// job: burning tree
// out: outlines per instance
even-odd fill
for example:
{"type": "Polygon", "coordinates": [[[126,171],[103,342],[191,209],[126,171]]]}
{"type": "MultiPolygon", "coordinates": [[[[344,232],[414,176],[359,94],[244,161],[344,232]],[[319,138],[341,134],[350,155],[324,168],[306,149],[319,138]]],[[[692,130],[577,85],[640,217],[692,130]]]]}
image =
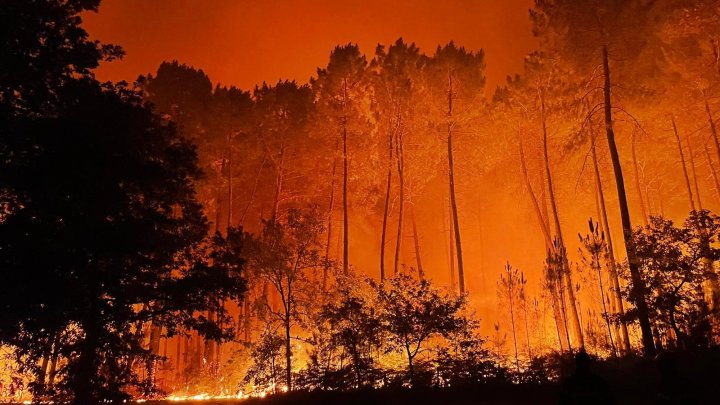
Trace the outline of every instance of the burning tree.
{"type": "Polygon", "coordinates": [[[316,209],[306,211],[290,209],[286,221],[280,221],[274,218],[266,221],[262,234],[257,237],[251,234],[246,234],[248,265],[260,278],[272,286],[280,299],[280,306],[278,307],[269,301],[267,295],[261,298],[263,305],[269,316],[269,323],[279,322],[284,333],[285,357],[285,382],[288,390],[292,390],[292,359],[291,328],[300,319],[299,302],[303,302],[301,297],[309,280],[309,271],[321,268],[324,263],[321,257],[319,237],[323,231],[323,222],[316,209]]]}

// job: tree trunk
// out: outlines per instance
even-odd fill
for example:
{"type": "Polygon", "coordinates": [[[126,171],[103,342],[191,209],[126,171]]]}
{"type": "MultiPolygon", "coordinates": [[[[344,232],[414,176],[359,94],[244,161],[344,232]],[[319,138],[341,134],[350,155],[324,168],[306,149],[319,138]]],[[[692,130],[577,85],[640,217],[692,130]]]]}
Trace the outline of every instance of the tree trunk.
{"type": "Polygon", "coordinates": [[[419,235],[417,229],[416,219],[415,214],[415,205],[413,205],[413,209],[411,215],[414,244],[417,268],[420,279],[424,279],[425,276],[422,264],[420,248],[419,235]]]}
{"type": "Polygon", "coordinates": [[[638,196],[642,219],[644,226],[648,226],[648,217],[641,188],[640,181],[640,177],[639,166],[637,161],[636,152],[636,137],[633,132],[631,143],[632,144],[631,153],[633,162],[635,178],[635,183],[637,190],[638,196]]]}
{"type": "Polygon", "coordinates": [[[292,355],[291,344],[290,325],[289,312],[286,316],[285,325],[285,329],[286,367],[286,383],[288,392],[292,390],[292,355]]]}
{"type": "Polygon", "coordinates": [[[244,301],[244,315],[245,313],[244,322],[244,328],[245,339],[244,339],[246,343],[249,343],[251,338],[250,333],[251,335],[250,327],[251,323],[250,320],[251,312],[249,299],[246,298],[244,301]]]}
{"type": "Polygon", "coordinates": [[[706,154],[706,158],[713,178],[715,185],[716,193],[718,194],[718,198],[720,201],[720,178],[719,180],[717,171],[714,166],[711,156],[707,147],[707,145],[704,145],[704,149],[706,154]]]}
{"type": "Polygon", "coordinates": [[[562,336],[567,336],[566,332],[563,328],[563,315],[560,311],[558,292],[554,285],[554,281],[548,281],[552,284],[549,285],[550,289],[550,299],[553,312],[553,318],[555,323],[559,345],[560,354],[564,352],[566,347],[570,347],[569,341],[564,341],[562,336]]]}
{"type": "Polygon", "coordinates": [[[609,341],[612,349],[613,357],[617,356],[616,346],[613,339],[611,324],[607,307],[605,300],[605,294],[604,287],[602,279],[602,268],[600,262],[599,257],[597,257],[595,269],[598,277],[598,284],[603,311],[603,317],[606,324],[608,336],[609,341]]]}
{"type": "MultiPolygon", "coordinates": [[[[327,220],[327,240],[325,252],[325,263],[323,267],[322,289],[324,293],[327,289],[329,258],[332,236],[332,216],[334,208],[335,196],[336,161],[335,157],[333,157],[330,197],[327,220]]],[[[336,142],[336,152],[339,146],[336,142]]]]}
{"type": "Polygon", "coordinates": [[[52,390],[54,383],[57,371],[57,365],[59,353],[59,333],[56,333],[53,342],[50,362],[50,366],[48,374],[47,390],[52,390]]]}
{"type": "Polygon", "coordinates": [[[450,203],[450,199],[448,198],[449,229],[449,244],[450,272],[452,291],[454,296],[457,292],[458,285],[457,280],[455,263],[456,263],[455,247],[454,226],[452,218],[452,208],[450,203]]]}
{"type": "Polygon", "coordinates": [[[230,140],[228,140],[228,157],[227,176],[228,180],[227,201],[228,208],[227,215],[227,220],[226,229],[232,228],[233,214],[233,188],[232,155],[232,151],[231,147],[230,140]]]}
{"type": "Polygon", "coordinates": [[[624,238],[633,287],[632,295],[637,311],[642,334],[643,348],[646,355],[651,357],[655,352],[655,346],[653,340],[647,305],[644,294],[645,284],[639,271],[633,240],[633,233],[626,195],[623,175],[618,152],[615,142],[612,115],[611,88],[609,61],[607,47],[603,46],[604,99],[605,124],[607,137],[616,183],[624,238]]]}
{"type": "Polygon", "coordinates": [[[563,259],[562,268],[563,278],[567,288],[569,310],[574,329],[579,343],[580,349],[584,349],[584,340],[583,333],[577,308],[571,273],[571,269],[568,262],[561,228],[550,168],[548,150],[547,129],[545,111],[544,96],[541,90],[540,94],[541,108],[541,114],[543,137],[543,151],[545,167],[545,175],[547,179],[548,193],[551,205],[555,226],[558,241],[563,252],[563,259]]]}
{"type": "MultiPolygon", "coordinates": [[[[210,370],[212,370],[214,361],[215,360],[214,355],[214,351],[215,341],[206,337],[205,342],[203,356],[205,360],[205,364],[207,365],[210,370]]],[[[208,319],[211,323],[215,321],[215,310],[208,310],[208,319]]]]}
{"type": "MultiPolygon", "coordinates": [[[[546,252],[551,252],[554,248],[549,228],[549,224],[545,216],[531,185],[525,160],[524,147],[523,149],[522,138],[518,135],[518,140],[521,168],[526,187],[534,208],[544,239],[546,252]]],[[[561,307],[558,300],[559,298],[554,276],[547,279],[550,290],[550,296],[553,314],[558,332],[558,336],[560,347],[560,352],[564,351],[563,341],[561,336],[568,336],[563,328],[560,328],[564,325],[563,321],[564,315],[561,311],[561,307]]],[[[569,340],[566,345],[569,347],[569,340]]]]}
{"type": "Polygon", "coordinates": [[[553,244],[548,225],[543,215],[540,205],[531,185],[525,160],[524,151],[521,138],[519,136],[518,138],[521,167],[527,190],[533,204],[534,209],[544,238],[546,250],[552,248],[553,244]]]}
{"type": "Polygon", "coordinates": [[[384,210],[382,226],[380,259],[380,277],[381,283],[385,278],[385,253],[387,233],[387,229],[389,210],[390,197],[393,161],[393,133],[389,131],[388,137],[389,151],[388,169],[387,174],[386,189],[384,205],[384,210]]]}
{"type": "Polygon", "coordinates": [[[414,370],[413,357],[410,350],[409,346],[406,346],[406,351],[408,358],[408,369],[410,377],[411,385],[414,389],[415,385],[415,374],[414,370]]]}
{"type": "Polygon", "coordinates": [[[706,97],[705,102],[705,109],[707,116],[711,132],[712,137],[714,141],[715,146],[719,161],[720,161],[720,140],[718,139],[717,128],[714,121],[708,102],[706,97]]]}
{"type": "Polygon", "coordinates": [[[514,317],[515,313],[514,308],[514,300],[513,275],[512,275],[510,266],[508,263],[507,268],[508,281],[507,279],[508,289],[509,311],[510,315],[513,338],[515,362],[517,371],[520,372],[518,353],[517,341],[515,321],[514,317]]]}
{"type": "Polygon", "coordinates": [[[280,153],[278,162],[276,164],[276,189],[271,216],[272,221],[277,220],[280,198],[282,191],[283,186],[284,168],[285,147],[284,146],[280,148],[280,153]]]}
{"type": "MultiPolygon", "coordinates": [[[[218,373],[221,362],[222,348],[222,343],[219,339],[215,344],[215,359],[214,363],[215,369],[215,373],[218,373]]],[[[218,306],[218,314],[217,319],[218,327],[222,329],[224,325],[219,315],[224,312],[225,308],[225,301],[219,301],[218,306]]]]}
{"type": "Polygon", "coordinates": [[[486,260],[484,249],[485,244],[484,240],[483,211],[482,202],[481,198],[478,202],[477,219],[478,234],[477,239],[479,262],[479,271],[481,279],[481,292],[483,295],[487,294],[486,271],[486,260]]]}
{"type": "Polygon", "coordinates": [[[397,167],[399,182],[399,206],[398,223],[396,245],[394,261],[394,274],[397,274],[399,269],[403,226],[405,197],[404,192],[404,170],[403,135],[401,130],[396,138],[396,155],[397,167]]]}
{"type": "Polygon", "coordinates": [[[593,139],[592,152],[596,186],[599,202],[601,218],[601,223],[606,237],[608,258],[611,280],[613,287],[613,294],[615,306],[621,319],[620,324],[620,329],[622,336],[621,346],[624,354],[629,354],[630,350],[630,342],[626,322],[623,320],[625,315],[624,310],[624,305],[620,291],[620,287],[615,258],[611,232],[610,230],[603,189],[597,158],[596,147],[593,139]]]}
{"type": "Polygon", "coordinates": [[[695,192],[695,197],[696,195],[698,205],[698,209],[702,211],[703,209],[699,188],[697,176],[693,152],[689,136],[685,138],[688,146],[688,153],[693,180],[695,192]]]}
{"type": "Polygon", "coordinates": [[[348,202],[348,164],[347,141],[347,125],[345,121],[343,124],[343,268],[344,274],[348,275],[349,265],[349,235],[348,202]]]}
{"type": "Polygon", "coordinates": [[[181,359],[181,349],[183,337],[180,335],[176,335],[176,341],[175,362],[174,366],[175,372],[175,384],[177,387],[177,384],[180,380],[182,366],[181,359]]]}
{"type": "MultiPolygon", "coordinates": [[[[572,354],[573,348],[570,337],[569,328],[567,317],[567,313],[565,295],[564,293],[565,287],[563,287],[563,278],[562,268],[556,267],[554,277],[555,275],[555,281],[558,293],[559,304],[560,312],[562,316],[562,326],[565,333],[565,337],[568,349],[572,354]]],[[[555,266],[558,266],[557,262],[555,266]]]]}
{"type": "Polygon", "coordinates": [[[451,205],[452,209],[452,219],[453,223],[457,257],[459,290],[461,295],[465,295],[465,283],[462,248],[459,223],[456,196],[453,151],[452,141],[453,137],[453,88],[452,73],[448,71],[448,80],[449,84],[448,91],[448,111],[447,134],[448,162],[448,173],[451,205]]]}
{"type": "Polygon", "coordinates": [[[442,194],[441,216],[443,227],[443,240],[445,257],[450,271],[450,292],[454,298],[456,295],[456,284],[455,279],[454,256],[454,252],[452,246],[455,244],[452,236],[452,222],[447,220],[446,214],[450,215],[449,203],[445,207],[445,193],[442,194]],[[448,241],[448,233],[449,233],[450,237],[448,241]],[[446,232],[449,229],[447,234],[446,232]]]}
{"type": "MultiPolygon", "coordinates": [[[[85,405],[95,403],[102,398],[95,398],[98,387],[94,387],[93,381],[93,377],[98,371],[97,345],[99,337],[100,324],[98,326],[95,319],[84,322],[83,329],[85,336],[80,345],[80,353],[74,368],[74,372],[69,376],[70,380],[69,382],[70,388],[74,396],[73,401],[73,405],[85,405]]],[[[96,312],[91,309],[90,313],[96,312]]]]}
{"type": "Polygon", "coordinates": [[[39,391],[44,394],[45,390],[46,376],[48,372],[47,370],[49,363],[50,351],[49,344],[45,344],[47,352],[42,356],[41,363],[36,383],[37,383],[39,387],[39,391]]]}
{"type": "Polygon", "coordinates": [[[676,138],[679,153],[681,161],[682,169],[684,177],[690,205],[692,211],[696,211],[696,207],[693,194],[690,180],[687,168],[684,154],[681,139],[679,135],[674,117],[671,118],[674,134],[676,138]]]}
{"type": "Polygon", "coordinates": [[[244,225],[244,220],[246,216],[254,201],[261,176],[263,169],[267,159],[267,153],[264,153],[260,164],[258,167],[250,197],[247,203],[244,208],[241,216],[239,221],[240,225],[244,225]]]}
{"type": "MultiPolygon", "coordinates": [[[[715,278],[710,278],[706,283],[707,287],[710,291],[706,295],[706,299],[709,303],[710,309],[714,315],[713,329],[717,332],[720,322],[718,311],[718,306],[720,306],[720,286],[715,278]]],[[[720,143],[718,139],[717,129],[708,103],[707,98],[705,98],[705,110],[707,115],[712,137],[714,141],[719,159],[720,157],[720,143]]],[[[713,176],[718,194],[720,197],[720,181],[718,181],[718,175],[712,163],[712,160],[706,146],[705,149],[708,160],[713,176]]],[[[716,273],[713,264],[711,263],[708,269],[714,276],[716,273]]]]}
{"type": "Polygon", "coordinates": [[[192,359],[190,355],[192,343],[192,336],[191,334],[189,335],[184,337],[183,339],[183,343],[184,347],[182,357],[183,355],[183,364],[185,369],[187,369],[192,366],[191,361],[192,363],[192,359]]]}
{"type": "MultiPolygon", "coordinates": [[[[530,342],[528,322],[527,306],[527,302],[526,298],[523,298],[523,303],[524,321],[526,340],[526,341],[528,360],[532,360],[532,354],[530,342]]],[[[523,289],[523,296],[525,294],[523,289]]]]}

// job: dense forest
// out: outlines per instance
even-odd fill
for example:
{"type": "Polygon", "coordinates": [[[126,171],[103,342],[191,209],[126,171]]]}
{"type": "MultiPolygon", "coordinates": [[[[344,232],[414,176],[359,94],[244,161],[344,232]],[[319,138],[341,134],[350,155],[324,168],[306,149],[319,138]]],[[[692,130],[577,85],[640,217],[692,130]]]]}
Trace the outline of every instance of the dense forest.
{"type": "Polygon", "coordinates": [[[716,0],[537,0],[529,13],[539,48],[525,58],[523,70],[493,89],[486,86],[486,53],[452,42],[424,51],[404,37],[367,51],[350,42],[329,50],[329,59],[307,83],[284,79],[247,89],[217,84],[199,67],[168,60],[133,83],[98,82],[93,69],[123,57],[122,47],[93,41],[82,27],[82,13],[97,11],[101,0],[11,0],[0,5],[0,218],[0,401],[48,400],[87,404],[103,400],[241,398],[298,392],[490,386],[553,386],[565,377],[573,354],[587,353],[609,370],[644,370],[654,358],[664,378],[668,356],[678,356],[698,373],[719,357],[720,327],[720,217],[713,212],[720,209],[720,3],[716,0]]]}

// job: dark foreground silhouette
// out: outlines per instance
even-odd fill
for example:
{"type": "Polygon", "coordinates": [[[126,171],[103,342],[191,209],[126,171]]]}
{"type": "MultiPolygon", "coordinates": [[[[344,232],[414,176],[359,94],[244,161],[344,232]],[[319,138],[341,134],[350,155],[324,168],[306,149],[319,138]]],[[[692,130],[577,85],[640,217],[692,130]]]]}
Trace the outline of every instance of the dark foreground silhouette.
{"type": "Polygon", "coordinates": [[[576,369],[574,374],[567,378],[563,384],[560,403],[563,405],[595,405],[612,404],[614,401],[607,381],[590,370],[591,359],[589,355],[582,350],[575,356],[576,365],[576,369]]]}
{"type": "MultiPolygon", "coordinates": [[[[720,351],[716,349],[697,352],[662,353],[652,359],[632,357],[594,361],[586,353],[573,357],[565,356],[551,359],[557,367],[560,382],[543,382],[535,381],[516,385],[505,381],[495,381],[479,384],[441,388],[363,390],[350,392],[330,391],[296,392],[242,401],[207,401],[206,404],[281,405],[330,404],[355,405],[436,405],[497,404],[624,404],[657,405],[680,404],[684,405],[717,403],[717,392],[715,388],[720,378],[720,351]]],[[[148,401],[149,404],[163,405],[171,403],[148,401]]],[[[544,372],[554,371],[545,367],[544,372]]]]}

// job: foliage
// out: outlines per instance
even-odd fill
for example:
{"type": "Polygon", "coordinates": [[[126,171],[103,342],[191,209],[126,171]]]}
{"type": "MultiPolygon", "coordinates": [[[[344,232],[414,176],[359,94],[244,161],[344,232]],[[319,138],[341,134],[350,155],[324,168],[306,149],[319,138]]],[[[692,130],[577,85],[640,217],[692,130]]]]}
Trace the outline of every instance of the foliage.
{"type": "Polygon", "coordinates": [[[267,387],[274,394],[285,372],[285,366],[282,360],[282,355],[285,343],[285,339],[274,331],[270,329],[266,329],[260,336],[259,340],[253,347],[251,351],[252,364],[248,370],[243,381],[244,384],[251,384],[252,387],[267,387]]]}
{"type": "MultiPolygon", "coordinates": [[[[672,221],[659,217],[653,217],[648,227],[636,229],[634,236],[643,276],[652,295],[648,302],[655,325],[663,330],[672,331],[674,342],[669,342],[682,348],[689,348],[708,345],[710,332],[708,307],[704,300],[703,281],[716,277],[712,268],[708,269],[703,261],[718,259],[718,249],[711,246],[717,241],[720,228],[720,218],[706,211],[700,211],[691,213],[681,227],[676,227],[672,221]]],[[[631,281],[628,288],[632,288],[631,281]]]]}
{"type": "Polygon", "coordinates": [[[3,26],[0,36],[0,52],[3,56],[0,61],[0,114],[22,115],[26,114],[37,115],[55,114],[56,103],[62,102],[61,88],[79,78],[92,78],[92,69],[98,66],[100,61],[109,61],[123,56],[123,50],[117,46],[105,44],[90,40],[88,34],[81,25],[81,13],[86,12],[97,11],[100,0],[37,0],[35,1],[5,1],[0,4],[0,20],[3,26]]]}
{"type": "Polygon", "coordinates": [[[461,311],[465,305],[465,297],[454,298],[432,286],[430,282],[426,279],[417,280],[409,274],[402,272],[388,280],[387,286],[381,285],[378,292],[378,298],[380,305],[380,318],[388,335],[387,350],[403,352],[408,363],[408,371],[411,384],[415,384],[415,371],[413,362],[417,356],[427,349],[426,344],[434,338],[444,338],[468,325],[466,320],[461,315],[461,311]]]}
{"type": "Polygon", "coordinates": [[[330,341],[333,346],[340,349],[349,360],[349,365],[354,375],[354,387],[359,388],[368,385],[372,386],[374,370],[378,366],[374,364],[373,351],[377,349],[381,342],[385,333],[381,319],[378,313],[378,302],[371,288],[376,287],[371,280],[360,281],[348,277],[339,279],[338,288],[330,301],[322,307],[321,319],[328,324],[330,341]]]}

